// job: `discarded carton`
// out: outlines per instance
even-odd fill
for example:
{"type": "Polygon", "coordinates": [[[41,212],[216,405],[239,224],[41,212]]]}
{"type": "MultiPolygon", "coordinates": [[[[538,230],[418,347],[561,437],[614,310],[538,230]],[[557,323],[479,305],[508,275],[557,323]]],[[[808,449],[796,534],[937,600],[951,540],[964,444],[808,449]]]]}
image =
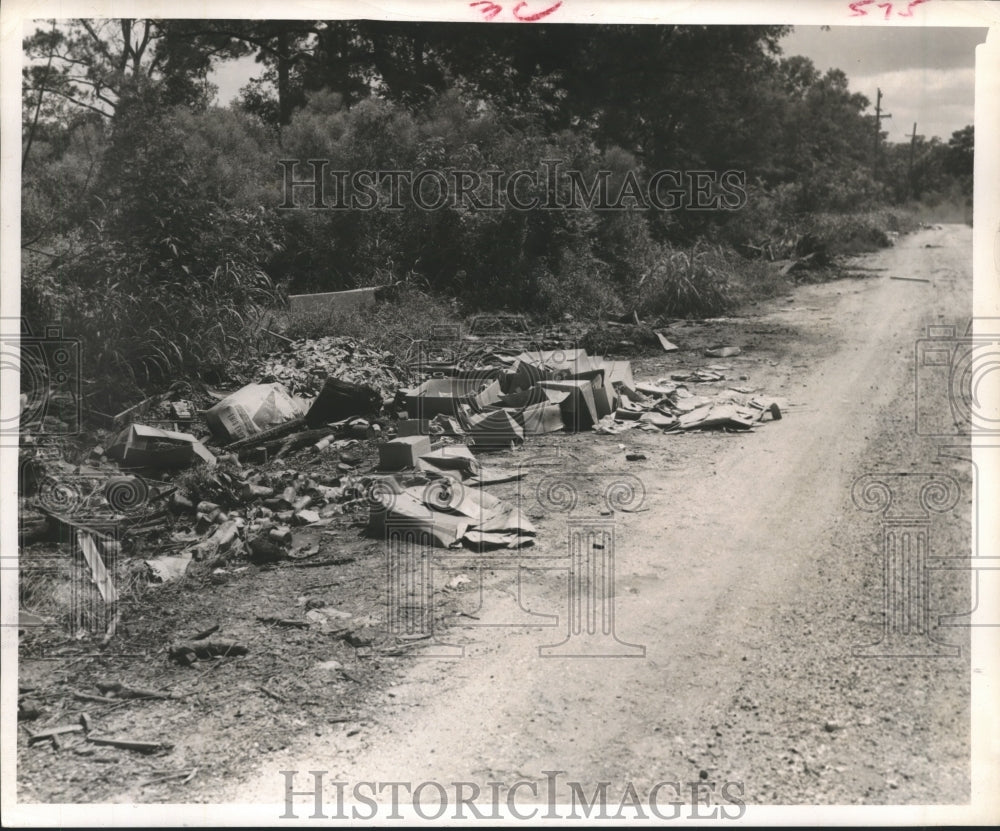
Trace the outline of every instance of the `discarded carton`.
{"type": "Polygon", "coordinates": [[[539,350],[524,352],[518,356],[518,361],[524,364],[529,364],[543,371],[543,380],[560,380],[589,371],[595,368],[594,360],[582,349],[572,349],[560,350],[539,350]]]}
{"type": "Polygon", "coordinates": [[[134,423],[120,433],[107,451],[108,457],[119,462],[125,467],[153,467],[163,469],[174,469],[186,467],[196,461],[200,460],[214,466],[217,458],[191,434],[164,430],[134,423]]]}
{"type": "Polygon", "coordinates": [[[721,427],[739,429],[750,429],[760,417],[760,412],[733,404],[710,404],[681,415],[677,420],[681,430],[700,429],[708,429],[716,427],[721,427]]]}
{"type": "Polygon", "coordinates": [[[481,468],[479,463],[466,445],[447,445],[434,451],[421,455],[415,465],[420,471],[437,473],[460,481],[477,476],[481,468]]]}
{"type": "Polygon", "coordinates": [[[382,408],[382,399],[380,394],[370,386],[353,383],[331,376],[326,381],[305,416],[307,426],[314,429],[329,423],[346,419],[355,416],[375,416],[382,408]]]}
{"type": "Polygon", "coordinates": [[[593,385],[588,380],[568,380],[564,381],[550,381],[542,382],[540,386],[546,389],[565,391],[571,394],[560,404],[564,423],[567,430],[576,431],[590,429],[599,419],[597,415],[597,409],[593,394],[594,390],[593,385]]]}
{"type": "Polygon", "coordinates": [[[470,416],[467,423],[468,432],[474,445],[478,447],[499,447],[522,443],[524,439],[524,430],[512,413],[502,409],[470,416]]]}
{"type": "Polygon", "coordinates": [[[439,547],[456,547],[470,526],[469,519],[429,508],[423,501],[406,491],[398,493],[378,493],[374,499],[382,505],[373,506],[369,516],[368,533],[372,536],[388,541],[394,539],[415,545],[430,544],[439,547]]]}
{"type": "Polygon", "coordinates": [[[419,457],[431,452],[430,438],[426,436],[408,436],[396,438],[379,446],[380,468],[386,470],[400,470],[406,468],[416,467],[419,457]]]}
{"type": "Polygon", "coordinates": [[[501,394],[499,382],[495,378],[484,385],[475,378],[458,379],[452,378],[436,378],[424,382],[417,387],[403,391],[405,408],[409,417],[413,419],[431,419],[437,416],[455,416],[460,410],[460,405],[467,405],[480,412],[500,399],[501,394]]]}
{"type": "Polygon", "coordinates": [[[220,440],[228,443],[244,439],[270,428],[303,416],[306,412],[304,401],[290,395],[280,383],[266,384],[250,384],[222,400],[205,413],[206,424],[220,440]]]}
{"type": "Polygon", "coordinates": [[[397,435],[401,437],[421,435],[428,435],[431,431],[431,421],[426,419],[401,419],[396,423],[397,431],[397,435]]]}
{"type": "Polygon", "coordinates": [[[613,391],[610,387],[602,385],[593,389],[593,394],[598,420],[609,414],[615,410],[616,397],[613,391]]]}
{"type": "MultiPolygon", "coordinates": [[[[526,436],[544,434],[563,430],[564,426],[560,404],[550,401],[546,401],[524,407],[517,415],[526,436]]],[[[570,394],[566,393],[564,397],[568,398],[570,394]]]]}

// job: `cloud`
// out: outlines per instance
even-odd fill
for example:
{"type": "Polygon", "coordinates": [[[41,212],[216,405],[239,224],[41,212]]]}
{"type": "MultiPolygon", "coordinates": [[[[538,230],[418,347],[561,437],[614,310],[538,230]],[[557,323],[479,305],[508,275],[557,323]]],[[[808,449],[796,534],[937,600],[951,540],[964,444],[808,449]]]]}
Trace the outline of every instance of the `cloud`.
{"type": "Polygon", "coordinates": [[[822,72],[833,66],[842,69],[852,80],[854,75],[922,68],[939,69],[974,67],[974,52],[976,45],[985,41],[987,29],[894,26],[870,27],[835,27],[826,32],[817,27],[798,27],[781,42],[786,55],[804,55],[810,58],[822,72]]]}

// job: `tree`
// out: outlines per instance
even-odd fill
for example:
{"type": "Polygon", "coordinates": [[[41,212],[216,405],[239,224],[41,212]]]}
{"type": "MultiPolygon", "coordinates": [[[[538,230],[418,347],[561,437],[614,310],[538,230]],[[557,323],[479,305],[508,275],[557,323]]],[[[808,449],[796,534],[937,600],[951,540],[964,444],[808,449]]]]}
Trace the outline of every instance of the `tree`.
{"type": "Polygon", "coordinates": [[[969,177],[973,176],[974,160],[974,125],[969,125],[954,132],[947,143],[947,153],[945,157],[945,168],[950,174],[960,177],[969,177]]]}

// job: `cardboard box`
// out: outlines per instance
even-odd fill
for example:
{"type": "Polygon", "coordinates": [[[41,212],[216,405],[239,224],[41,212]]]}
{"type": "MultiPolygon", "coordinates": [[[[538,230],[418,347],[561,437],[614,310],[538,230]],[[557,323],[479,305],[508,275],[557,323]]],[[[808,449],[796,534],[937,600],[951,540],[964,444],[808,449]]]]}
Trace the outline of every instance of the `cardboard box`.
{"type": "Polygon", "coordinates": [[[517,414],[518,420],[522,425],[525,436],[544,434],[563,430],[564,426],[561,407],[558,403],[546,401],[541,403],[533,404],[526,407],[517,414]]]}
{"type": "Polygon", "coordinates": [[[473,444],[478,447],[502,447],[512,443],[519,444],[524,440],[524,431],[522,427],[511,413],[503,409],[475,415],[468,419],[468,430],[473,444]]]}
{"type": "Polygon", "coordinates": [[[414,436],[400,437],[384,443],[379,448],[380,468],[386,470],[398,470],[415,467],[420,456],[431,452],[430,437],[425,436],[414,436]]]}
{"type": "Polygon", "coordinates": [[[488,382],[482,390],[478,388],[482,385],[474,379],[441,378],[428,380],[415,388],[404,391],[404,406],[410,419],[430,419],[438,415],[456,416],[461,412],[460,405],[466,405],[479,412],[498,401],[501,395],[499,383],[495,379],[488,382]]]}
{"type": "Polygon", "coordinates": [[[398,437],[425,435],[429,435],[430,431],[430,421],[426,419],[402,419],[396,423],[398,437]]]}
{"type": "Polygon", "coordinates": [[[605,371],[605,386],[617,391],[621,390],[631,397],[636,394],[635,383],[630,362],[626,360],[615,361],[603,360],[599,364],[605,371]]]}
{"type": "Polygon", "coordinates": [[[598,419],[602,418],[607,415],[613,412],[616,405],[614,393],[610,387],[602,386],[594,388],[593,393],[598,419]]]}
{"type": "Polygon", "coordinates": [[[594,389],[592,383],[586,380],[567,380],[565,381],[548,381],[540,383],[543,388],[564,391],[570,393],[560,406],[566,430],[577,431],[589,429],[598,421],[597,408],[594,398],[594,389]]]}
{"type": "Polygon", "coordinates": [[[123,467],[150,467],[162,469],[173,469],[182,468],[200,460],[212,465],[216,464],[216,457],[191,434],[164,430],[139,424],[133,424],[119,434],[108,450],[107,455],[111,458],[119,461],[123,467]]]}
{"type": "Polygon", "coordinates": [[[521,353],[518,357],[519,362],[530,365],[542,371],[544,376],[544,380],[562,380],[574,375],[592,370],[596,367],[595,361],[582,349],[557,350],[534,350],[521,353]]]}

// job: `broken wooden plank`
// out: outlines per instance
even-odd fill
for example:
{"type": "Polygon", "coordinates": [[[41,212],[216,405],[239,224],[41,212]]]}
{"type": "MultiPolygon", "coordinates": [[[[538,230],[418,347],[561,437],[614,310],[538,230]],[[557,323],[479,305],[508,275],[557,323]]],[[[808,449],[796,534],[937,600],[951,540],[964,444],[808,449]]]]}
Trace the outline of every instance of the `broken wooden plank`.
{"type": "Polygon", "coordinates": [[[117,604],[118,600],[117,590],[106,568],[93,536],[85,531],[77,531],[78,545],[90,569],[92,579],[104,602],[109,605],[117,604]]]}
{"type": "Polygon", "coordinates": [[[679,347],[669,341],[664,332],[654,330],[655,335],[659,341],[662,348],[665,352],[677,351],[679,347]]]}
{"type": "Polygon", "coordinates": [[[80,724],[73,724],[69,725],[62,725],[44,729],[36,732],[29,735],[28,741],[29,745],[45,740],[52,739],[57,736],[69,733],[84,732],[84,727],[80,724]]]}
{"type": "Polygon", "coordinates": [[[117,739],[108,737],[88,735],[86,740],[92,743],[105,746],[109,746],[121,749],[132,750],[143,753],[151,753],[163,750],[171,749],[174,745],[163,742],[153,742],[125,739],[117,739]]]}
{"type": "Polygon", "coordinates": [[[111,704],[120,703],[120,699],[111,698],[106,696],[99,696],[81,692],[79,691],[73,691],[73,697],[78,700],[82,701],[106,704],[111,704]]]}

